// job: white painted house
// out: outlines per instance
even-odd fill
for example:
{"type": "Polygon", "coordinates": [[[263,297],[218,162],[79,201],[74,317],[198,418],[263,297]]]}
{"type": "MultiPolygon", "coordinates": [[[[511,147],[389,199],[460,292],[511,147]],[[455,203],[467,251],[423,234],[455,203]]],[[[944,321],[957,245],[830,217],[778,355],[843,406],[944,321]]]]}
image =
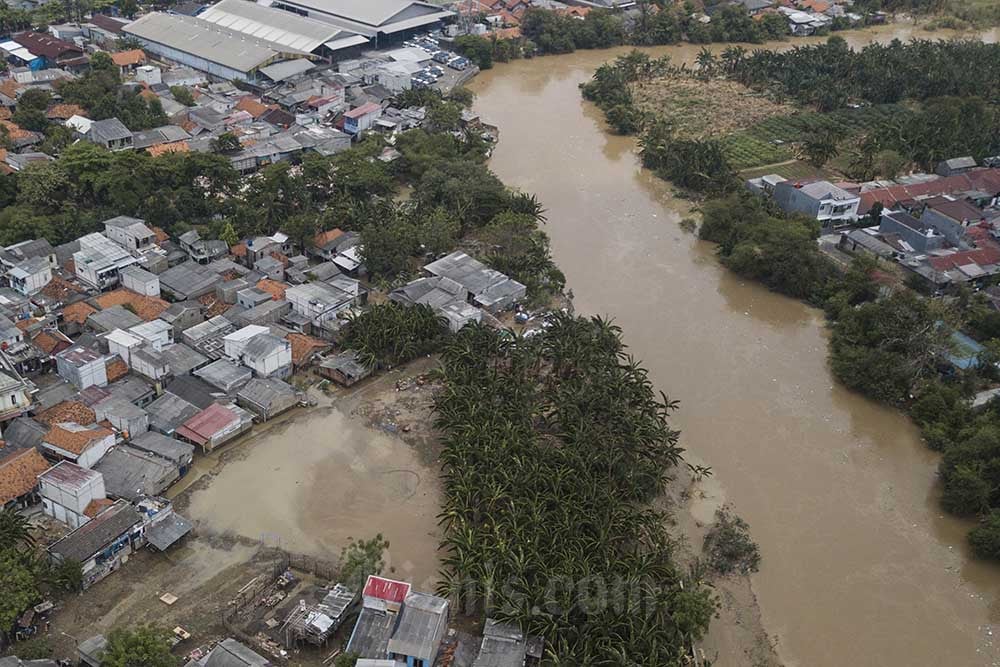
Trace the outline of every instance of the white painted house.
{"type": "Polygon", "coordinates": [[[122,329],[115,329],[104,338],[108,345],[110,354],[116,354],[131,368],[133,363],[131,354],[145,343],[142,338],[122,329]]]}
{"type": "Polygon", "coordinates": [[[160,286],[158,277],[154,274],[138,266],[131,266],[121,272],[121,280],[124,287],[134,292],[151,297],[160,297],[160,286]]]}
{"type": "Polygon", "coordinates": [[[136,264],[140,261],[121,246],[99,233],[95,232],[79,238],[80,248],[73,256],[75,273],[79,278],[90,286],[102,290],[113,288],[119,283],[121,270],[136,264]]]}
{"type": "Polygon", "coordinates": [[[247,342],[242,354],[242,363],[252,369],[255,375],[260,378],[285,378],[292,374],[292,361],[291,344],[286,340],[269,333],[265,333],[256,336],[247,342]]]}
{"type": "Polygon", "coordinates": [[[152,247],[155,242],[155,233],[145,225],[143,220],[126,216],[117,216],[104,222],[105,228],[105,235],[120,246],[134,255],[142,254],[146,250],[152,247]]]}
{"type": "Polygon", "coordinates": [[[108,384],[105,357],[89,348],[76,346],[67,349],[56,355],[57,373],[63,378],[72,384],[79,390],[95,385],[104,387],[108,384]]]}
{"type": "Polygon", "coordinates": [[[11,288],[26,296],[29,296],[38,292],[52,280],[52,269],[46,257],[32,257],[21,262],[7,272],[11,288]]]}
{"type": "Polygon", "coordinates": [[[224,348],[224,352],[226,356],[235,361],[240,362],[244,349],[251,339],[262,334],[268,334],[270,331],[268,327],[257,325],[248,325],[223,337],[224,348]]]}
{"type": "Polygon", "coordinates": [[[50,456],[71,461],[84,468],[92,468],[115,443],[114,433],[110,429],[96,425],[84,426],[71,422],[67,422],[54,425],[44,437],[40,447],[50,456]]]}
{"type": "Polygon", "coordinates": [[[88,506],[95,501],[106,499],[106,492],[103,476],[98,472],[84,468],[67,461],[62,461],[39,476],[39,490],[42,500],[44,514],[64,523],[72,528],[76,528],[90,520],[85,513],[88,506]]]}
{"type": "Polygon", "coordinates": [[[161,319],[155,319],[129,328],[129,333],[141,339],[152,347],[157,351],[161,351],[166,346],[173,344],[173,326],[161,319]]]}

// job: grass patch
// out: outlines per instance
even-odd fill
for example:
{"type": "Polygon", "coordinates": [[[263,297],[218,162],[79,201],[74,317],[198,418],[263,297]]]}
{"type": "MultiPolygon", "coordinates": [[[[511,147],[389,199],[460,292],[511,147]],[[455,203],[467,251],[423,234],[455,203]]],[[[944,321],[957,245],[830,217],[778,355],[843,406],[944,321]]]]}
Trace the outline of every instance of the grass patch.
{"type": "Polygon", "coordinates": [[[768,119],[788,116],[794,112],[794,107],[777,103],[733,81],[718,79],[702,80],[683,75],[673,74],[642,81],[635,84],[632,91],[636,106],[643,112],[667,119],[671,122],[678,137],[684,139],[699,139],[731,134],[750,128],[768,119]]]}

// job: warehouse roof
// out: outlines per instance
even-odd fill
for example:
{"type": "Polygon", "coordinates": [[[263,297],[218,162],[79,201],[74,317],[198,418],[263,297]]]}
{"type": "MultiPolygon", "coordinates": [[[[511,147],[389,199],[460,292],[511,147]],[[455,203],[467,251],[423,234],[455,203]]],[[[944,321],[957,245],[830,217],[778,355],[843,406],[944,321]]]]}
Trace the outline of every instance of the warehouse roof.
{"type": "Polygon", "coordinates": [[[159,12],[152,12],[125,26],[124,33],[196,56],[239,72],[249,72],[285,54],[308,55],[303,51],[285,46],[275,42],[254,38],[240,32],[196,18],[159,12]]]}
{"type": "Polygon", "coordinates": [[[244,0],[223,0],[199,15],[199,19],[260,39],[305,52],[311,52],[329,41],[350,35],[340,27],[285,11],[260,5],[244,0]]]}
{"type": "MultiPolygon", "coordinates": [[[[307,59],[295,59],[277,63],[261,68],[260,72],[275,82],[279,82],[310,70],[315,66],[307,59]]],[[[236,0],[239,2],[245,2],[245,0],[236,0]]],[[[363,41],[367,42],[367,39],[362,37],[363,41]]]]}
{"type": "Polygon", "coordinates": [[[327,16],[337,24],[349,30],[368,36],[373,36],[379,32],[389,34],[412,28],[430,24],[455,14],[431,3],[409,0],[287,0],[284,4],[301,7],[327,16]]]}

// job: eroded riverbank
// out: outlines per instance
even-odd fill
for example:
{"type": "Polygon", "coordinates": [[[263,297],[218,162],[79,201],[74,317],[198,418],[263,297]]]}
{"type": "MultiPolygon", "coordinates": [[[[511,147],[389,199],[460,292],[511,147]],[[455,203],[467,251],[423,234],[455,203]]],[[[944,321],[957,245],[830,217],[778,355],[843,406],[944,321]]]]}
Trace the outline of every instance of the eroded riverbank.
{"type": "MultiPolygon", "coordinates": [[[[899,413],[879,407],[837,386],[826,365],[826,333],[821,313],[728,274],[717,264],[712,248],[679,229],[688,205],[671,197],[669,186],[640,169],[631,139],[607,135],[597,110],[581,101],[577,86],[620,51],[587,52],[500,65],[472,83],[481,116],[500,127],[503,136],[490,165],[506,183],[537,194],[547,210],[555,260],[567,275],[579,313],[609,313],[623,328],[632,352],[643,361],[657,385],[682,403],[677,418],[685,446],[715,469],[722,501],[731,502],[750,524],[764,556],[760,572],[752,578],[767,631],[776,638],[779,657],[788,665],[991,665],[1000,662],[1000,649],[992,640],[999,618],[1000,568],[968,559],[964,537],[967,525],[941,514],[934,479],[936,456],[923,445],[911,424],[899,413]]],[[[910,27],[891,26],[873,33],[843,33],[851,45],[916,36],[910,27]]],[[[649,50],[690,63],[700,47],[684,45],[649,50]]],[[[743,655],[720,655],[720,665],[745,665],[743,655]]],[[[942,33],[921,33],[926,38],[947,37],[942,33]]],[[[776,46],[786,49],[802,41],[791,41],[776,46]]]]}

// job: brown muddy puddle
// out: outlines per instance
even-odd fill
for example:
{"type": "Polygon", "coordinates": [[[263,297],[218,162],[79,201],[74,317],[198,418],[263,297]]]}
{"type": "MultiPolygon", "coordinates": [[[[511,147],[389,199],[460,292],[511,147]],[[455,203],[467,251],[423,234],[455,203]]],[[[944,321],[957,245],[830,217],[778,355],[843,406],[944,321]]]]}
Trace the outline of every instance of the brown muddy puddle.
{"type": "Polygon", "coordinates": [[[391,544],[385,559],[385,574],[409,581],[422,590],[433,590],[438,568],[437,547],[440,538],[435,518],[439,510],[439,485],[436,471],[421,464],[415,452],[401,440],[361,425],[334,408],[322,408],[311,413],[305,413],[247,443],[237,457],[225,463],[205,487],[192,493],[187,513],[212,531],[233,533],[292,551],[335,560],[350,538],[368,539],[380,532],[391,544]]]}

